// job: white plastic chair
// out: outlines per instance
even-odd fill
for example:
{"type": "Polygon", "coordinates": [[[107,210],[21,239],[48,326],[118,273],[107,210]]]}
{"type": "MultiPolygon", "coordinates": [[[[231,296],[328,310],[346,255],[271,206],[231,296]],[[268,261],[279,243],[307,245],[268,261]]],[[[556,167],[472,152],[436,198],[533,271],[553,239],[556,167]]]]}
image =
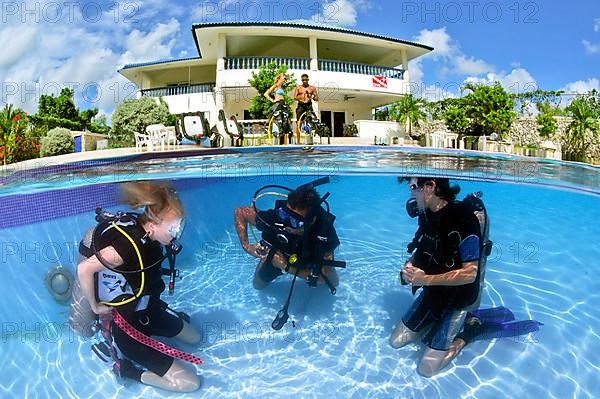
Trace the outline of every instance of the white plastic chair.
{"type": "Polygon", "coordinates": [[[142,146],[146,145],[148,151],[153,151],[153,141],[150,135],[138,133],[139,132],[135,132],[134,135],[135,135],[136,151],[137,152],[141,151],[143,150],[142,146]]]}
{"type": "Polygon", "coordinates": [[[164,128],[166,144],[169,145],[178,146],[179,144],[176,133],[174,127],[166,127],[164,128]]]}
{"type": "Polygon", "coordinates": [[[150,137],[153,143],[157,145],[160,144],[162,152],[163,150],[164,152],[166,137],[166,133],[164,125],[160,124],[155,124],[146,126],[146,132],[150,137]]]}

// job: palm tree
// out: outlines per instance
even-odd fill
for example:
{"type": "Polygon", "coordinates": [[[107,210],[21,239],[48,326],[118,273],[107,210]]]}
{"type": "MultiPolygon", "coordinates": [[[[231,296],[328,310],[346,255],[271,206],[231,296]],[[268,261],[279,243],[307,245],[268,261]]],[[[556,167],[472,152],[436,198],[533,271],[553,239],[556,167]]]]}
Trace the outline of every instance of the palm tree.
{"type": "Polygon", "coordinates": [[[425,106],[425,101],[422,99],[415,99],[412,94],[408,94],[392,104],[389,114],[392,119],[404,124],[409,135],[412,139],[412,126],[419,127],[420,125],[420,121],[426,120],[426,115],[423,109],[425,106]]]}
{"type": "Polygon", "coordinates": [[[591,145],[597,137],[600,132],[600,127],[598,119],[598,110],[584,97],[579,97],[572,101],[570,105],[566,107],[566,110],[573,120],[568,126],[565,137],[565,152],[569,160],[575,160],[584,161],[586,158],[586,151],[591,145]]]}

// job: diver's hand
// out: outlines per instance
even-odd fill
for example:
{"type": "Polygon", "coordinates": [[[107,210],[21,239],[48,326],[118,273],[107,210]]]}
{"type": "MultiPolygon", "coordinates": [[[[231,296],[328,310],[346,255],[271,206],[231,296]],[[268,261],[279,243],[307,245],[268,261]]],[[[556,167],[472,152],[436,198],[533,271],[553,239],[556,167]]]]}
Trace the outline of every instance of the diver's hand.
{"type": "Polygon", "coordinates": [[[405,281],[410,284],[417,286],[421,286],[425,285],[425,281],[426,275],[423,270],[413,266],[411,262],[407,262],[404,267],[402,271],[402,276],[405,281]]]}
{"type": "Polygon", "coordinates": [[[266,248],[259,243],[255,244],[248,244],[244,246],[244,250],[249,254],[257,258],[261,259],[266,258],[268,252],[268,248],[266,248]]]}
{"type": "Polygon", "coordinates": [[[95,303],[92,307],[93,312],[98,315],[102,315],[110,313],[112,310],[113,309],[109,306],[99,303],[95,303]]]}

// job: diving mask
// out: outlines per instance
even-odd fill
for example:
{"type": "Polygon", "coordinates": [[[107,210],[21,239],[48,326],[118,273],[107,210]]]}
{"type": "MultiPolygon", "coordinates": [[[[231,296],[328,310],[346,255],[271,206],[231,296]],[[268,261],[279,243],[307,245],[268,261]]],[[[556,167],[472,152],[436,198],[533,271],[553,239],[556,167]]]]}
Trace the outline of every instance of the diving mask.
{"type": "Polygon", "coordinates": [[[304,218],[292,211],[286,208],[277,208],[277,213],[279,217],[283,222],[287,222],[292,228],[297,229],[304,225],[304,218]]]}
{"type": "Polygon", "coordinates": [[[178,219],[174,220],[167,230],[172,239],[176,241],[180,239],[182,234],[185,227],[185,219],[181,218],[183,219],[178,219]]]}

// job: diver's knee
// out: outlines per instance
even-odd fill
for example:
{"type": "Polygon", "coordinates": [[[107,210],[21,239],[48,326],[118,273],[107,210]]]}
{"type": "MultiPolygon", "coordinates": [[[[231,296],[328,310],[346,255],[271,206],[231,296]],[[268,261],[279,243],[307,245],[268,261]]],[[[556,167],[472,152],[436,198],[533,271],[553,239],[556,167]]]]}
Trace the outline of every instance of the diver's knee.
{"type": "Polygon", "coordinates": [[[178,392],[186,393],[195,391],[199,389],[201,385],[201,381],[199,376],[194,372],[184,369],[179,365],[175,364],[167,373],[163,378],[169,381],[172,390],[178,392]]]}
{"type": "Polygon", "coordinates": [[[181,387],[181,392],[192,392],[198,390],[201,386],[201,382],[199,376],[194,374],[193,377],[188,380],[182,382],[181,387]]]}
{"type": "Polygon", "coordinates": [[[259,278],[257,277],[256,276],[253,280],[253,288],[257,290],[261,290],[265,289],[268,285],[268,283],[266,283],[259,278]]]}
{"type": "Polygon", "coordinates": [[[423,362],[421,362],[418,367],[417,370],[418,374],[422,376],[422,377],[429,378],[434,377],[439,371],[440,370],[434,367],[430,364],[423,362]]]}
{"type": "Polygon", "coordinates": [[[390,346],[394,349],[398,349],[401,348],[407,344],[401,340],[400,337],[394,337],[394,335],[392,335],[391,337],[390,335],[389,342],[390,346]]]}

